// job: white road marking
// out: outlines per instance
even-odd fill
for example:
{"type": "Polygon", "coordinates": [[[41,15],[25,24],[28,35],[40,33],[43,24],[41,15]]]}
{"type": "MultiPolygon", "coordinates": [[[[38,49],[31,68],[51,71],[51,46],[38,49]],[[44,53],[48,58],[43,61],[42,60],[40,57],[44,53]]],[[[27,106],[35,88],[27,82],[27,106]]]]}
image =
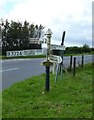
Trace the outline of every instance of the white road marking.
{"type": "Polygon", "coordinates": [[[20,69],[18,68],[12,68],[12,69],[0,70],[0,72],[5,72],[15,70],[20,69]]]}
{"type": "Polygon", "coordinates": [[[31,58],[26,58],[28,59],[10,59],[6,60],[8,59],[2,60],[0,61],[5,62],[16,61],[22,61],[31,60],[35,58],[29,59],[31,58]]]}
{"type": "Polygon", "coordinates": [[[43,58],[29,58],[25,59],[14,59],[4,60],[0,60],[1,63],[6,62],[10,62],[23,61],[34,61],[40,59],[45,59],[43,58]]]}

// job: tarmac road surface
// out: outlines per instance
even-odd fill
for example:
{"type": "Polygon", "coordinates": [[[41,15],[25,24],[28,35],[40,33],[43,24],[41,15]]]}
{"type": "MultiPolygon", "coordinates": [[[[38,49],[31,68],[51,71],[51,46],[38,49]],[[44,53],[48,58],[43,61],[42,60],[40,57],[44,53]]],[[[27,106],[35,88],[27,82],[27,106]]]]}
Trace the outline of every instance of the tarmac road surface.
{"type": "MultiPolygon", "coordinates": [[[[35,59],[36,58],[32,59],[22,59],[6,60],[0,61],[1,64],[2,62],[2,70],[0,67],[0,75],[2,75],[2,90],[3,90],[9,87],[14,84],[14,83],[19,82],[33,76],[39,75],[43,73],[45,73],[45,67],[43,66],[41,66],[42,61],[46,59],[44,58],[39,58],[35,59]]],[[[92,55],[84,55],[84,63],[89,63],[93,61],[94,63],[94,59],[91,59],[94,58],[94,56],[92,57],[92,55]]],[[[70,57],[64,57],[64,62],[63,62],[65,67],[68,67],[70,62],[70,57]]],[[[77,61],[75,62],[78,63],[78,61],[81,61],[81,56],[76,56],[77,61]]],[[[1,88],[1,84],[0,86],[1,88]]]]}

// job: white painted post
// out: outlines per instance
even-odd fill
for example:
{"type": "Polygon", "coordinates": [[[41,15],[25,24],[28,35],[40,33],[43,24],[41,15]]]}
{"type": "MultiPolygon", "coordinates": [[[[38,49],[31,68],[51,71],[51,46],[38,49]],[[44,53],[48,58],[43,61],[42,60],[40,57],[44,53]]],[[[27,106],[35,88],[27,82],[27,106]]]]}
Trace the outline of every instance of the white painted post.
{"type": "Polygon", "coordinates": [[[52,68],[52,74],[55,74],[56,68],[56,63],[54,61],[52,68]]]}

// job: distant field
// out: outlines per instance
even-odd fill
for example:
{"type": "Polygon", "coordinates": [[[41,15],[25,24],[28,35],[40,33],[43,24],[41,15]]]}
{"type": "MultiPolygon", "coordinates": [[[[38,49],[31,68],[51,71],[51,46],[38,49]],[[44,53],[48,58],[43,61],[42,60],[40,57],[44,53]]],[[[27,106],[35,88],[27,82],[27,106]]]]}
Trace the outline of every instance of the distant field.
{"type": "Polygon", "coordinates": [[[55,84],[54,78],[55,80],[55,76],[51,74],[50,83],[50,90],[49,92],[45,92],[45,74],[43,74],[39,76],[33,77],[19,83],[14,84],[12,87],[3,91],[3,106],[2,104],[3,110],[2,108],[3,114],[3,118],[93,118],[92,111],[92,89],[93,91],[92,84],[92,76],[94,73],[93,71],[92,73],[92,65],[90,64],[86,64],[82,70],[82,68],[78,68],[77,71],[76,76],[72,77],[74,76],[70,73],[67,73],[69,72],[63,74],[63,78],[61,81],[59,77],[58,80],[55,84]]]}

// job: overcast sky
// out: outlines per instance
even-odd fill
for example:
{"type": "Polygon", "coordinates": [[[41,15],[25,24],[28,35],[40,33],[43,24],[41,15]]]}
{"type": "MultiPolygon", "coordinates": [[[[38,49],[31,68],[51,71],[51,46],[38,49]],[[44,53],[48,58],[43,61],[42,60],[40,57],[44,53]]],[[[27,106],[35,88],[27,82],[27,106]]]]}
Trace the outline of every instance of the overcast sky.
{"type": "Polygon", "coordinates": [[[45,27],[45,31],[49,28],[51,29],[53,33],[52,38],[52,43],[60,45],[63,32],[64,31],[66,31],[65,40],[64,44],[66,47],[69,46],[83,46],[83,44],[87,44],[91,46],[92,44],[92,4],[93,0],[0,0],[0,18],[23,22],[24,21],[26,20],[32,24],[41,24],[45,27]]]}

